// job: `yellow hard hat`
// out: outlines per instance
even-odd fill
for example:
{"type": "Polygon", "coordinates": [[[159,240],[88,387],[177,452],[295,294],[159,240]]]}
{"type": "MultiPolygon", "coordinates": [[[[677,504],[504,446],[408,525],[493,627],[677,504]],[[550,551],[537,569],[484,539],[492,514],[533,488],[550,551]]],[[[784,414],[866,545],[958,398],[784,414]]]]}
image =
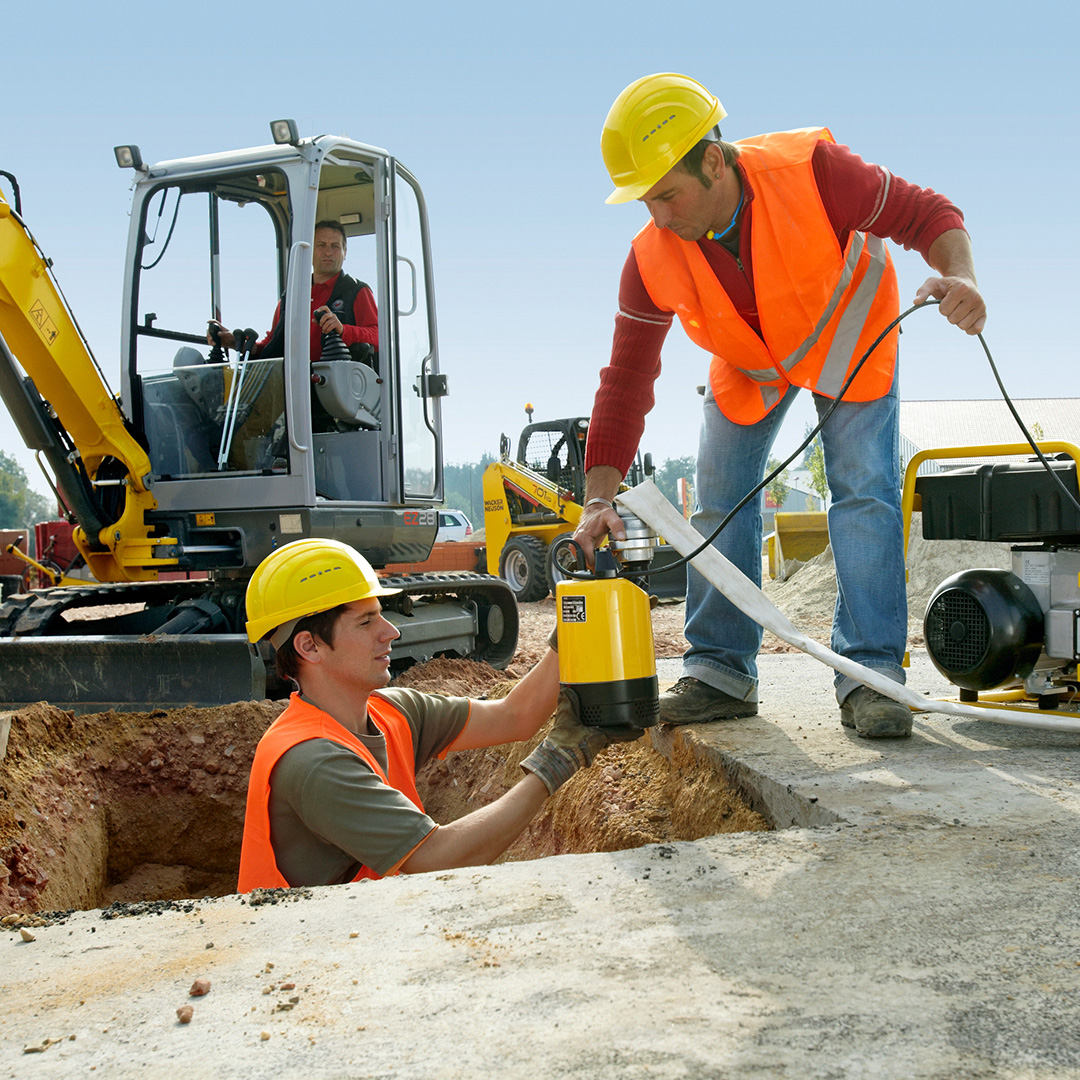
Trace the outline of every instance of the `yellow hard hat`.
{"type": "Polygon", "coordinates": [[[402,590],[384,588],[367,560],[349,545],[331,539],[307,538],[291,542],[274,551],[261,562],[250,579],[246,592],[247,634],[249,641],[255,642],[277,628],[270,641],[277,649],[287,640],[297,622],[304,617],[344,604],[376,596],[396,594],[402,590]]]}
{"type": "Polygon", "coordinates": [[[601,139],[601,149],[606,168],[617,188],[605,201],[610,204],[627,202],[641,197],[681,160],[683,156],[727,115],[718,99],[696,80],[680,74],[662,73],[644,77],[629,85],[614,102],[605,121],[601,139]]]}

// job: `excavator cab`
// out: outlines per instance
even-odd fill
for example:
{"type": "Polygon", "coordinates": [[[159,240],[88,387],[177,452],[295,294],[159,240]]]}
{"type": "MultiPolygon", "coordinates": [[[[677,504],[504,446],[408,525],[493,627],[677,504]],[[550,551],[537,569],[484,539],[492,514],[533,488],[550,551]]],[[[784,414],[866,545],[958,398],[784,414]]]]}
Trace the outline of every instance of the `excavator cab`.
{"type": "Polygon", "coordinates": [[[198,569],[226,565],[253,568],[290,529],[279,510],[318,515],[335,503],[422,506],[382,538],[382,562],[412,560],[433,542],[442,489],[439,397],[446,387],[438,372],[426,213],[420,188],[408,172],[384,151],[340,138],[321,137],[312,141],[152,166],[136,185],[128,250],[122,398],[135,429],[144,433],[158,506],[155,517],[176,540],[181,569],[198,569]],[[370,286],[378,313],[378,348],[364,360],[352,358],[339,341],[323,343],[323,357],[312,362],[312,249],[314,228],[319,221],[337,221],[348,237],[344,272],[370,286]],[[229,355],[207,343],[207,320],[257,327],[262,349],[240,348],[229,355]],[[276,529],[258,513],[262,507],[277,511],[276,529]],[[232,509],[245,507],[245,522],[235,521],[232,509]],[[269,335],[276,309],[280,325],[269,335]]]}

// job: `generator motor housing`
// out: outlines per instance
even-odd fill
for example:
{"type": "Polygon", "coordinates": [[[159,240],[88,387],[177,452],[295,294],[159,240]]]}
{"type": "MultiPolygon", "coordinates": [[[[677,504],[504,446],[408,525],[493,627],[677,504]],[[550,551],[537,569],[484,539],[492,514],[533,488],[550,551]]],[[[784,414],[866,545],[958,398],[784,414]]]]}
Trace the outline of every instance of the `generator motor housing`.
{"type": "MultiPolygon", "coordinates": [[[[928,540],[957,539],[1012,543],[1012,571],[994,568],[967,569],[944,580],[931,596],[924,619],[925,646],[938,671],[961,689],[961,699],[974,700],[978,692],[1022,686],[1046,708],[1056,707],[1062,695],[1076,689],[1080,642],[1080,511],[1071,505],[1039,462],[1023,462],[973,466],[917,478],[915,489],[921,500],[923,535],[928,540]]],[[[1069,491],[1077,492],[1076,463],[1069,457],[1051,463],[1069,491]]]]}

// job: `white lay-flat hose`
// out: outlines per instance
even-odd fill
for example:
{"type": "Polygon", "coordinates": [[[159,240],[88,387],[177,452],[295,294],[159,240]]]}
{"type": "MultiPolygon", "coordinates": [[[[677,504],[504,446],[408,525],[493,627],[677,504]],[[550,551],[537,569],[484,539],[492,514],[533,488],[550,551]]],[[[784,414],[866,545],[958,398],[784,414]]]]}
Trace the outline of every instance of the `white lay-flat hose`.
{"type": "MultiPolygon", "coordinates": [[[[1035,715],[994,705],[978,706],[946,701],[932,701],[881,673],[840,655],[799,631],[751,581],[717,550],[710,545],[691,560],[692,565],[737,608],[781,639],[841,673],[917,711],[928,711],[1043,730],[1080,733],[1080,719],[1046,715],[1035,715]]],[[[646,523],[681,554],[686,555],[698,548],[704,539],[667,500],[651,479],[619,495],[617,501],[646,523]]]]}

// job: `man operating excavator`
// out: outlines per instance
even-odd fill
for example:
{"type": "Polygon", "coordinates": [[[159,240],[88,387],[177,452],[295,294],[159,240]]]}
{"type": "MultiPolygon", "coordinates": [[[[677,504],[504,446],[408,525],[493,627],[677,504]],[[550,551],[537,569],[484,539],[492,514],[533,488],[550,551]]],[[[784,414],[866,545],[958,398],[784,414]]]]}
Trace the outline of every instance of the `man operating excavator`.
{"type": "Polygon", "coordinates": [[[312,538],[291,542],[271,554],[258,566],[247,589],[248,638],[255,642],[269,634],[280,675],[299,686],[288,706],[260,740],[251,769],[239,877],[241,893],[254,888],[328,884],[489,863],[508,847],[560,785],[613,740],[604,730],[579,723],[573,693],[559,690],[558,657],[552,648],[504,699],[487,701],[448,697],[389,687],[391,645],[400,632],[382,614],[380,598],[399,591],[383,587],[371,566],[350,546],[331,540],[312,538]],[[451,750],[479,748],[530,739],[558,708],[552,732],[520,764],[526,775],[497,801],[441,827],[424,812],[414,779],[422,764],[451,750]]]}
{"type": "MultiPolygon", "coordinates": [[[[378,347],[378,314],[371,288],[342,271],[347,251],[347,238],[343,227],[338,221],[324,220],[315,225],[312,253],[311,332],[310,357],[312,362],[319,360],[322,353],[322,335],[337,332],[347,347],[369,345],[376,354],[378,347]]],[[[252,356],[265,358],[283,356],[283,301],[279,301],[270,331],[253,347],[252,356]]],[[[208,344],[218,343],[225,348],[236,348],[235,335],[213,321],[207,337],[208,344]]]]}

